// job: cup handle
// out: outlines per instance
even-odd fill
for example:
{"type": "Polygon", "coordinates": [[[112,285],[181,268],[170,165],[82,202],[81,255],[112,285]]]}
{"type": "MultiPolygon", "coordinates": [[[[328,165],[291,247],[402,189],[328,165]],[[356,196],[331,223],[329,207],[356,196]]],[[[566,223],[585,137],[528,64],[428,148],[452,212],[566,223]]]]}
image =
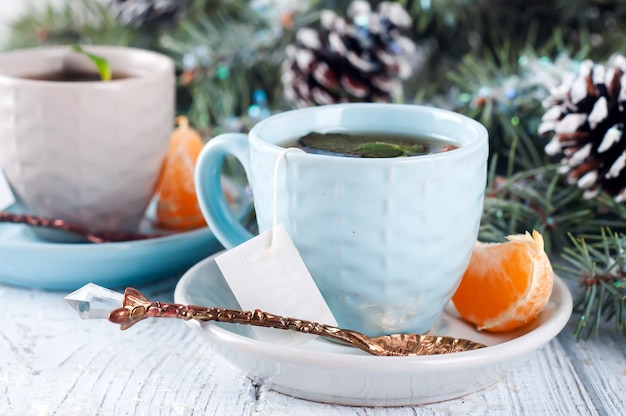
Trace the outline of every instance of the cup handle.
{"type": "Polygon", "coordinates": [[[223,193],[221,182],[221,176],[222,166],[227,155],[233,155],[242,165],[247,176],[249,177],[249,142],[246,134],[239,133],[225,133],[210,140],[203,148],[197,160],[195,171],[195,187],[199,205],[209,227],[220,243],[227,249],[233,248],[253,237],[251,233],[239,223],[231,211],[223,193]]]}

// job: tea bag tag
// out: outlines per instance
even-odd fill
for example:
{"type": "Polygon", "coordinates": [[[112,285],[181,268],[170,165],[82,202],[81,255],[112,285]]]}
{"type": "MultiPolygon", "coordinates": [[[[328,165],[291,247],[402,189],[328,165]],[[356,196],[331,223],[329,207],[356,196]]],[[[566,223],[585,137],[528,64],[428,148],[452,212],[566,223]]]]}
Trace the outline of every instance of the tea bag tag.
{"type": "Polygon", "coordinates": [[[16,201],[11,189],[5,176],[1,168],[0,169],[0,210],[4,210],[14,204],[16,201]]]}
{"type": "MultiPolygon", "coordinates": [[[[336,321],[283,225],[279,225],[216,257],[217,264],[243,310],[259,310],[280,316],[301,319],[336,326],[336,321]]],[[[313,336],[268,328],[252,327],[258,339],[265,341],[291,345],[298,345],[310,340],[313,336]]]]}

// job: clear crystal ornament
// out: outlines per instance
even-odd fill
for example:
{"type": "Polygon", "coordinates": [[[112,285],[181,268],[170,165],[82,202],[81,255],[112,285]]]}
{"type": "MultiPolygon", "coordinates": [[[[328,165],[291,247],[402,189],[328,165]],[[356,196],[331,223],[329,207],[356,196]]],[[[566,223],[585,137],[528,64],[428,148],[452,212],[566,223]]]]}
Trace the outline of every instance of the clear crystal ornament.
{"type": "Polygon", "coordinates": [[[67,295],[64,299],[72,308],[76,310],[79,315],[82,319],[107,319],[111,311],[121,307],[124,298],[123,294],[114,291],[89,282],[88,284],[73,292],[67,295]]]}
{"type": "Polygon", "coordinates": [[[485,345],[468,340],[446,336],[410,334],[393,334],[372,338],[360,333],[310,321],[273,315],[260,310],[244,311],[214,307],[193,306],[153,301],[134,288],[126,288],[124,295],[90,283],[65,297],[66,301],[76,310],[83,319],[107,318],[111,322],[118,325],[124,330],[147,318],[167,318],[202,321],[214,321],[250,325],[266,328],[273,328],[326,337],[341,341],[374,355],[385,356],[411,356],[449,353],[472,350],[485,347],[485,345]]]}

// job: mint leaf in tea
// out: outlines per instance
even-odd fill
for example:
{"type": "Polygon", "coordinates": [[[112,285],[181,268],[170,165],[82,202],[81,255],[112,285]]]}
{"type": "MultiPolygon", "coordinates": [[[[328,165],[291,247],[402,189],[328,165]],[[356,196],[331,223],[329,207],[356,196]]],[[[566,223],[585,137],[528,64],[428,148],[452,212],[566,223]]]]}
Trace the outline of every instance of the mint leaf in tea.
{"type": "Polygon", "coordinates": [[[387,158],[404,157],[425,155],[453,150],[459,147],[451,143],[429,137],[405,135],[373,133],[323,133],[313,132],[299,138],[294,142],[285,143],[285,147],[297,147],[309,153],[349,157],[372,158],[387,158]]]}
{"type": "Polygon", "coordinates": [[[102,81],[109,81],[112,79],[112,75],[110,66],[107,60],[101,56],[90,53],[85,50],[79,45],[73,45],[72,48],[75,51],[82,54],[88,58],[94,65],[98,71],[99,74],[102,81]]]}

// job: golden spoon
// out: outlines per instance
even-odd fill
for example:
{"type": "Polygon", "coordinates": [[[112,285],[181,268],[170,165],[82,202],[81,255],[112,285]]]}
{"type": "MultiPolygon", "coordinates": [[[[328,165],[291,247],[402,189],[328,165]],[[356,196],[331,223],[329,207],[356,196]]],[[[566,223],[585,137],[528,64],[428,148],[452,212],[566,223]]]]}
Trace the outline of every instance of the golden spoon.
{"type": "Polygon", "coordinates": [[[132,287],[125,290],[122,306],[110,312],[108,316],[109,321],[120,325],[122,330],[128,329],[137,322],[150,317],[176,318],[185,320],[214,321],[249,325],[287,330],[321,336],[335,339],[374,355],[381,356],[415,356],[439,354],[468,351],[485,347],[485,345],[468,340],[445,336],[410,334],[395,334],[371,338],[358,332],[304,320],[278,316],[258,310],[245,312],[237,310],[165,303],[150,300],[137,290],[132,287]]]}

